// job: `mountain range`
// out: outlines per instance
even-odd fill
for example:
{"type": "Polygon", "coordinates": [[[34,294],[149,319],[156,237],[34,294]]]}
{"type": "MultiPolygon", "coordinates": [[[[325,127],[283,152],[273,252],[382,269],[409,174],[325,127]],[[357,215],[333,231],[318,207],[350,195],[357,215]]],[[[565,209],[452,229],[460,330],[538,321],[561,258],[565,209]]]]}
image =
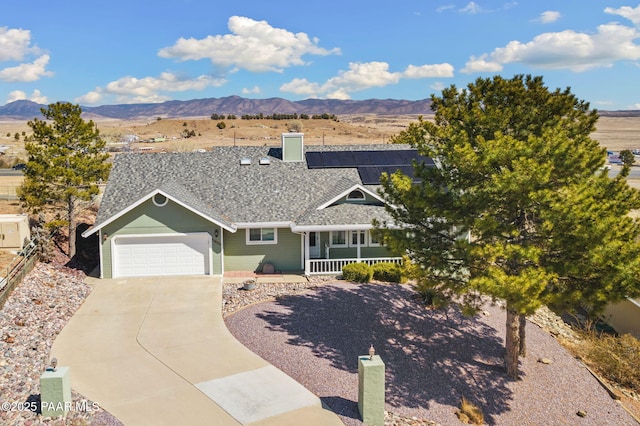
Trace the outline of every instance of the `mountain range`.
{"type": "MultiPolygon", "coordinates": [[[[105,105],[94,107],[82,106],[83,116],[93,119],[105,118],[118,119],[147,119],[151,118],[208,117],[214,114],[233,114],[237,116],[261,114],[267,115],[276,114],[333,114],[337,115],[352,114],[401,115],[426,115],[432,113],[430,99],[414,101],[387,99],[354,100],[310,99],[299,101],[290,101],[282,98],[250,99],[237,96],[200,99],[184,101],[168,101],[161,103],[105,105]]],[[[18,100],[0,107],[0,119],[29,120],[42,117],[40,109],[47,106],[26,100],[18,100]]]]}
{"type": "MultiPolygon", "coordinates": [[[[213,114],[224,115],[233,114],[237,116],[262,114],[266,115],[277,114],[333,114],[337,115],[354,114],[399,115],[428,115],[433,113],[430,98],[416,101],[388,99],[351,100],[321,99],[310,99],[299,101],[290,101],[282,98],[250,99],[237,96],[210,98],[181,101],[174,100],[161,103],[107,105],[94,107],[82,106],[84,117],[92,119],[141,119],[195,117],[209,117],[213,114]]],[[[47,106],[26,100],[18,100],[0,107],[0,119],[21,120],[29,120],[42,117],[40,109],[47,106]]],[[[624,110],[622,111],[598,111],[601,116],[616,116],[635,117],[640,116],[640,110],[624,110]]]]}

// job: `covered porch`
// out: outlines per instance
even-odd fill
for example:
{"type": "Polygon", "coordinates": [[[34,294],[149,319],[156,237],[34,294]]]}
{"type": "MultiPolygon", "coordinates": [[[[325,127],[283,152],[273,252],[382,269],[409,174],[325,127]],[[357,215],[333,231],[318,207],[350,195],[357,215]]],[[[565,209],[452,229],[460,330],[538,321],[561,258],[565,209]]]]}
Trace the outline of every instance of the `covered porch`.
{"type": "Polygon", "coordinates": [[[329,229],[310,230],[303,232],[303,266],[305,275],[331,275],[340,274],[344,266],[351,263],[363,262],[371,265],[382,262],[402,263],[402,258],[398,256],[393,256],[389,249],[382,244],[371,231],[371,224],[357,229],[342,226],[329,229]]]}

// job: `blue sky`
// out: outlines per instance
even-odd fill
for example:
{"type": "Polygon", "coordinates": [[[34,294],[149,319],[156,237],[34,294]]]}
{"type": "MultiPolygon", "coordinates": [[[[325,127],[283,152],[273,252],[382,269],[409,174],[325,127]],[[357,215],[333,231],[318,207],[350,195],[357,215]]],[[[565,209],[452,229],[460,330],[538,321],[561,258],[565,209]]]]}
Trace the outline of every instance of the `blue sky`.
{"type": "Polygon", "coordinates": [[[309,98],[422,100],[450,85],[462,87],[478,78],[499,74],[507,78],[517,74],[542,75],[550,89],[571,87],[573,93],[600,110],[640,109],[640,4],[632,2],[568,0],[474,1],[422,0],[264,1],[158,0],[151,2],[137,0],[93,2],[74,0],[25,0],[4,2],[0,14],[0,105],[23,98],[42,103],[66,101],[87,105],[158,102],[238,95],[249,98],[280,97],[296,101],[309,98]]]}

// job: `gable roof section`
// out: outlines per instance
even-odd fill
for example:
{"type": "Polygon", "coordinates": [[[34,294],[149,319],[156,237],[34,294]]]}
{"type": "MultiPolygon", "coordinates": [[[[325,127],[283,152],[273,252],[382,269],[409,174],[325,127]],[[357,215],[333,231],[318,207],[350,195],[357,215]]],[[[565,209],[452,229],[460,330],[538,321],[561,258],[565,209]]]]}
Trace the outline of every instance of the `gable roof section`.
{"type": "Polygon", "coordinates": [[[358,183],[352,185],[336,195],[335,195],[327,201],[318,206],[317,209],[323,209],[335,203],[342,198],[347,196],[350,193],[355,190],[360,190],[364,192],[384,204],[384,200],[375,192],[368,189],[362,185],[358,183]]]}
{"type": "MultiPolygon", "coordinates": [[[[119,218],[153,197],[157,194],[161,194],[177,204],[214,223],[231,232],[235,232],[236,228],[232,224],[225,220],[216,219],[205,214],[202,209],[197,209],[191,206],[189,200],[194,204],[200,204],[198,200],[194,200],[192,196],[184,189],[177,191],[181,197],[176,196],[175,191],[158,189],[144,196],[126,208],[120,211],[116,214],[101,222],[83,232],[82,236],[86,238],[119,218]]],[[[169,183],[164,187],[175,187],[180,185],[173,183],[169,183]]]]}
{"type": "MultiPolygon", "coordinates": [[[[381,206],[360,206],[348,204],[353,212],[349,220],[347,207],[331,206],[333,202],[356,187],[379,199],[372,185],[363,185],[356,168],[309,169],[305,162],[284,162],[277,156],[279,149],[272,147],[246,147],[216,147],[207,152],[152,154],[117,154],[101,203],[95,226],[85,233],[90,235],[159,192],[188,209],[234,233],[238,224],[290,223],[294,225],[300,221],[310,224],[317,219],[320,224],[334,220],[340,223],[351,220],[362,221],[366,214],[385,209],[381,206]],[[270,157],[270,165],[259,164],[259,158],[270,157]],[[240,158],[248,158],[252,160],[250,165],[240,165],[240,158]],[[319,206],[326,212],[312,214],[319,206]]],[[[406,149],[406,145],[356,145],[352,146],[306,146],[306,150],[323,151],[375,149],[384,150],[406,149]]],[[[371,217],[365,223],[370,223],[371,217]]]]}

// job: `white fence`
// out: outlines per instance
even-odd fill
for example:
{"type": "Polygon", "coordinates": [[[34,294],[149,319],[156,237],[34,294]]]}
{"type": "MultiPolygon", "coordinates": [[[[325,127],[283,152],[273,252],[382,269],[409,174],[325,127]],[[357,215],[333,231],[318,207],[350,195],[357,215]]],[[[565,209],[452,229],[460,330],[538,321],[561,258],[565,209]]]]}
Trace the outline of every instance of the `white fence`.
{"type": "Polygon", "coordinates": [[[20,185],[0,185],[0,199],[5,200],[14,200],[18,199],[17,193],[17,189],[20,185]]]}
{"type": "Polygon", "coordinates": [[[335,274],[339,274],[342,272],[342,268],[347,264],[361,262],[370,265],[383,262],[389,262],[401,265],[403,259],[400,257],[384,257],[380,258],[363,258],[359,259],[355,258],[347,259],[307,259],[307,264],[305,269],[307,274],[312,275],[335,274]]]}

